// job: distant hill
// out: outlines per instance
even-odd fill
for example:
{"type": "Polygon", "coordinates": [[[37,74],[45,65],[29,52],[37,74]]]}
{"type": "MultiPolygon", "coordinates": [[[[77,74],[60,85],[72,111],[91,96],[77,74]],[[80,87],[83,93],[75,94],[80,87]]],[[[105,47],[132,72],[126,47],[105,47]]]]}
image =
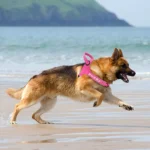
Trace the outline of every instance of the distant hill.
{"type": "Polygon", "coordinates": [[[0,26],[6,25],[9,26],[130,26],[126,21],[118,19],[115,14],[112,13],[108,11],[94,0],[0,0],[0,26]]]}

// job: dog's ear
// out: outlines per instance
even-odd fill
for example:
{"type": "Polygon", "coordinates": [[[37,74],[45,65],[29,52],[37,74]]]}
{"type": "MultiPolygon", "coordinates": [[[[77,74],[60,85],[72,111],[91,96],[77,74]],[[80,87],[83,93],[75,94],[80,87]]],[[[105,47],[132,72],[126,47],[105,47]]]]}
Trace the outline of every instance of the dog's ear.
{"type": "Polygon", "coordinates": [[[120,48],[119,51],[119,55],[120,57],[124,57],[123,54],[122,50],[120,48]]]}
{"type": "Polygon", "coordinates": [[[119,57],[119,52],[117,48],[115,48],[113,53],[111,57],[113,61],[114,61],[118,60],[120,56],[119,57]]]}

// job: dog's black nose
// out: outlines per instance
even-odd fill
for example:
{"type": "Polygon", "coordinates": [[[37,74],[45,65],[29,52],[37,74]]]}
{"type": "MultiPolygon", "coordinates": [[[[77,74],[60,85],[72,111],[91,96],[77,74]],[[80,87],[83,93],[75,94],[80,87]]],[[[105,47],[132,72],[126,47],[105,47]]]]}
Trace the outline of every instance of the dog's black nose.
{"type": "Polygon", "coordinates": [[[130,76],[135,76],[136,73],[132,70],[129,70],[131,71],[126,74],[130,76]]]}
{"type": "Polygon", "coordinates": [[[137,74],[133,71],[131,71],[131,75],[134,76],[137,74]]]}
{"type": "Polygon", "coordinates": [[[130,76],[135,76],[136,73],[132,70],[130,73],[130,76]]]}

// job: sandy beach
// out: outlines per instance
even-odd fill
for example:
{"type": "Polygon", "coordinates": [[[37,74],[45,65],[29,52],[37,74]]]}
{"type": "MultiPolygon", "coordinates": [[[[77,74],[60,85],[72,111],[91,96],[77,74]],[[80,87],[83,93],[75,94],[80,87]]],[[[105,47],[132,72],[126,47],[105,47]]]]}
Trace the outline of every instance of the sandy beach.
{"type": "Polygon", "coordinates": [[[93,103],[82,103],[73,101],[63,97],[59,97],[55,108],[51,111],[43,115],[43,118],[54,123],[49,125],[41,125],[34,121],[31,117],[32,113],[36,110],[39,105],[34,106],[24,110],[18,115],[17,125],[10,125],[9,120],[15,104],[18,102],[5,94],[5,90],[9,87],[14,87],[18,88],[24,85],[23,81],[18,83],[19,82],[0,83],[0,98],[1,96],[0,105],[0,149],[7,149],[14,150],[23,149],[44,150],[48,149],[57,150],[75,150],[79,149],[96,150],[137,150],[150,149],[150,99],[149,101],[150,94],[149,81],[139,80],[133,80],[128,84],[122,83],[113,84],[112,89],[114,94],[130,104],[133,105],[135,110],[131,112],[126,111],[121,108],[104,103],[100,107],[96,108],[92,107],[93,103]]]}

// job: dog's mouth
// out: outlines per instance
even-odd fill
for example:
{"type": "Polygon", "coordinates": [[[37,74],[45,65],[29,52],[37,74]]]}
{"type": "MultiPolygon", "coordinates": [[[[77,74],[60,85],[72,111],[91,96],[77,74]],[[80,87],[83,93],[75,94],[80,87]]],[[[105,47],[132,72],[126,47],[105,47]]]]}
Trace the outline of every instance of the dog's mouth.
{"type": "Polygon", "coordinates": [[[128,76],[127,78],[127,73],[118,72],[116,75],[116,76],[118,79],[122,79],[124,82],[128,83],[129,81],[128,76]]]}

